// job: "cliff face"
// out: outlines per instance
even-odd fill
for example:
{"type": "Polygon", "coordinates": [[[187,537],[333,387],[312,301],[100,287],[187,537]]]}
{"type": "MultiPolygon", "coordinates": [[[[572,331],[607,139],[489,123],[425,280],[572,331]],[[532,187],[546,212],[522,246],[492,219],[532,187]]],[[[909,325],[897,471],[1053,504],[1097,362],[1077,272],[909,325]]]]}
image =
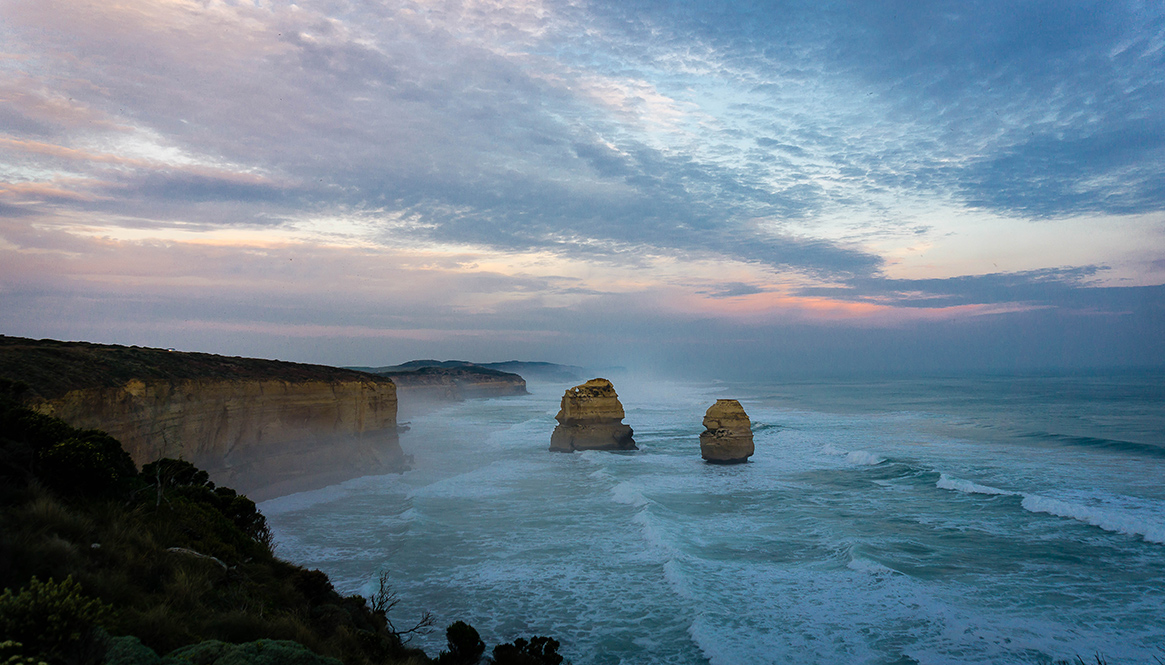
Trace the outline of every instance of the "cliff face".
{"type": "Polygon", "coordinates": [[[183,458],[208,471],[213,481],[235,488],[257,500],[362,475],[405,470],[406,460],[400,447],[396,425],[397,404],[394,387],[388,382],[339,381],[290,382],[274,380],[143,381],[134,379],[119,388],[94,388],[72,391],[59,398],[32,405],[40,412],[58,417],[74,427],[99,428],[119,439],[138,465],[164,457],[183,458]]]}
{"type": "Polygon", "coordinates": [[[631,427],[621,422],[625,413],[611,382],[600,377],[567,390],[562,398],[560,412],[555,416],[559,424],[552,433],[550,451],[571,452],[575,450],[636,450],[631,427]]]}

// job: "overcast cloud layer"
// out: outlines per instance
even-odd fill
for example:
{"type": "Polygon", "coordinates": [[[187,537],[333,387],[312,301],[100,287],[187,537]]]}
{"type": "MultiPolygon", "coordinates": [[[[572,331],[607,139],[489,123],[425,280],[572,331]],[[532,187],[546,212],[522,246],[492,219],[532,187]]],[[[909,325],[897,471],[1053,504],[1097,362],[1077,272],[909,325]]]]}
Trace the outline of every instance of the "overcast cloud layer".
{"type": "Polygon", "coordinates": [[[478,0],[432,2],[141,0],[0,0],[0,333],[167,346],[341,364],[386,364],[422,355],[497,360],[515,357],[596,365],[642,361],[665,367],[700,357],[701,372],[723,366],[811,371],[815,367],[1043,367],[1165,364],[1165,8],[1156,2],[585,2],[478,0]]]}

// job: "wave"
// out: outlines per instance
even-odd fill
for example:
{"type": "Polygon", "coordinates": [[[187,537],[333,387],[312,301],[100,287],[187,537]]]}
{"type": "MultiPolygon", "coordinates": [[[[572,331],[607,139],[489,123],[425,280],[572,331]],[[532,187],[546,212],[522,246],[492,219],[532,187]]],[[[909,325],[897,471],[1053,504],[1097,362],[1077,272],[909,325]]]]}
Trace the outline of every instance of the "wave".
{"type": "Polygon", "coordinates": [[[944,473],[940,473],[940,477],[936,484],[937,488],[973,494],[998,495],[1006,495],[1010,496],[1019,495],[1018,493],[978,484],[968,481],[949,477],[944,473]]]}
{"type": "Polygon", "coordinates": [[[664,577],[670,586],[680,597],[690,601],[696,599],[696,595],[693,592],[686,576],[681,569],[679,563],[674,559],[669,559],[663,566],[664,577]]]}
{"type": "Polygon", "coordinates": [[[612,499],[617,503],[638,507],[646,506],[649,502],[647,498],[636,488],[635,484],[630,481],[622,481],[613,487],[611,491],[612,499]]]}
{"type": "Polygon", "coordinates": [[[1021,504],[1024,509],[1036,513],[1044,513],[1069,518],[1095,526],[1107,531],[1129,535],[1141,536],[1145,541],[1165,545],[1165,525],[1117,510],[1082,505],[1033,494],[1025,495],[1021,504]]]}
{"type": "Polygon", "coordinates": [[[893,569],[875,561],[859,557],[853,557],[851,554],[851,558],[846,567],[855,571],[869,573],[877,576],[882,575],[896,574],[898,572],[893,569]]]}
{"type": "Polygon", "coordinates": [[[859,465],[878,465],[886,460],[868,452],[859,450],[850,452],[845,456],[848,463],[859,465]]]}
{"type": "Polygon", "coordinates": [[[1036,431],[1019,434],[1018,438],[1052,442],[1067,445],[1094,448],[1139,454],[1154,457],[1165,458],[1165,446],[1115,439],[1060,434],[1042,431],[1036,431]]]}
{"type": "Polygon", "coordinates": [[[1035,494],[1010,491],[951,477],[942,472],[936,484],[937,488],[972,494],[1011,496],[1023,497],[1020,506],[1029,512],[1047,514],[1076,520],[1112,532],[1141,537],[1147,542],[1165,545],[1165,524],[1113,507],[1090,506],[1035,494]]]}
{"type": "Polygon", "coordinates": [[[752,422],[751,427],[751,431],[755,434],[762,431],[786,429],[787,426],[776,424],[757,422],[752,422]]]}
{"type": "Polygon", "coordinates": [[[643,509],[632,518],[632,522],[640,527],[644,539],[648,544],[650,548],[662,554],[664,559],[671,560],[682,557],[683,553],[678,548],[672,544],[665,534],[656,524],[648,509],[643,509]]]}
{"type": "Polygon", "coordinates": [[[851,451],[841,450],[826,442],[820,449],[820,453],[831,456],[844,456],[848,463],[858,465],[877,465],[887,460],[867,451],[861,450],[851,451]]]}

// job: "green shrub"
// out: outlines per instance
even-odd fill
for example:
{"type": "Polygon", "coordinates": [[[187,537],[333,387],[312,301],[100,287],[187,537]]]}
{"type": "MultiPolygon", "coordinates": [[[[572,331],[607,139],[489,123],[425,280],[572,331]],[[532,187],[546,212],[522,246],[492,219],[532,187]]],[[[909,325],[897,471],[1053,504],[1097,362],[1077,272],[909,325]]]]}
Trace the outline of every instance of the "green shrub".
{"type": "Polygon", "coordinates": [[[162,659],[151,649],[143,644],[137,637],[129,636],[111,638],[110,647],[106,654],[104,665],[162,665],[162,659]]]}
{"type": "Polygon", "coordinates": [[[23,645],[19,642],[10,640],[0,641],[0,665],[49,665],[41,660],[23,655],[24,650],[23,645]]]}
{"type": "Polygon", "coordinates": [[[261,640],[240,644],[232,644],[211,640],[178,649],[170,653],[163,661],[168,665],[341,665],[341,661],[316,654],[296,642],[281,640],[261,640]]]}
{"type": "Polygon", "coordinates": [[[79,585],[70,576],[60,583],[50,580],[42,583],[34,576],[28,586],[15,593],[7,588],[0,597],[0,634],[23,645],[26,653],[54,662],[83,663],[99,663],[106,648],[97,624],[108,615],[111,608],[98,600],[84,596],[79,585]]]}

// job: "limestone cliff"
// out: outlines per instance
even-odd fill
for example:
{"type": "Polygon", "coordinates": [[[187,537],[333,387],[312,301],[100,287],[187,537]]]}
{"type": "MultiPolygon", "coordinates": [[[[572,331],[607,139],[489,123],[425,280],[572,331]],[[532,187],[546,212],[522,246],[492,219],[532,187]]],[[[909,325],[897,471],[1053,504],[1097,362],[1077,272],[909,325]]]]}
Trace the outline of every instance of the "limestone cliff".
{"type": "Polygon", "coordinates": [[[129,347],[0,338],[0,375],[31,385],[31,408],[58,417],[75,427],[103,429],[118,439],[139,465],[161,457],[183,458],[208,471],[215,482],[230,486],[258,500],[365,475],[405,470],[407,461],[398,441],[396,386],[388,379],[337,368],[129,347]]]}
{"type": "Polygon", "coordinates": [[[706,431],[699,436],[702,458],[711,463],[729,464],[745,462],[755,451],[750,419],[738,401],[733,399],[721,399],[709,407],[703,420],[706,431]]]}
{"type": "Polygon", "coordinates": [[[636,450],[631,427],[622,423],[625,413],[611,382],[602,378],[596,378],[567,390],[562,398],[560,412],[555,416],[559,424],[552,433],[550,450],[564,452],[579,450],[636,450]]]}
{"type": "Polygon", "coordinates": [[[59,398],[34,404],[36,410],[59,418],[75,427],[103,429],[119,439],[138,465],[164,457],[180,457],[207,471],[215,482],[232,487],[258,500],[363,474],[404,470],[405,461],[396,430],[396,399],[392,384],[355,381],[321,382],[188,380],[144,382],[134,379],[121,387],[75,390],[59,398]]]}

